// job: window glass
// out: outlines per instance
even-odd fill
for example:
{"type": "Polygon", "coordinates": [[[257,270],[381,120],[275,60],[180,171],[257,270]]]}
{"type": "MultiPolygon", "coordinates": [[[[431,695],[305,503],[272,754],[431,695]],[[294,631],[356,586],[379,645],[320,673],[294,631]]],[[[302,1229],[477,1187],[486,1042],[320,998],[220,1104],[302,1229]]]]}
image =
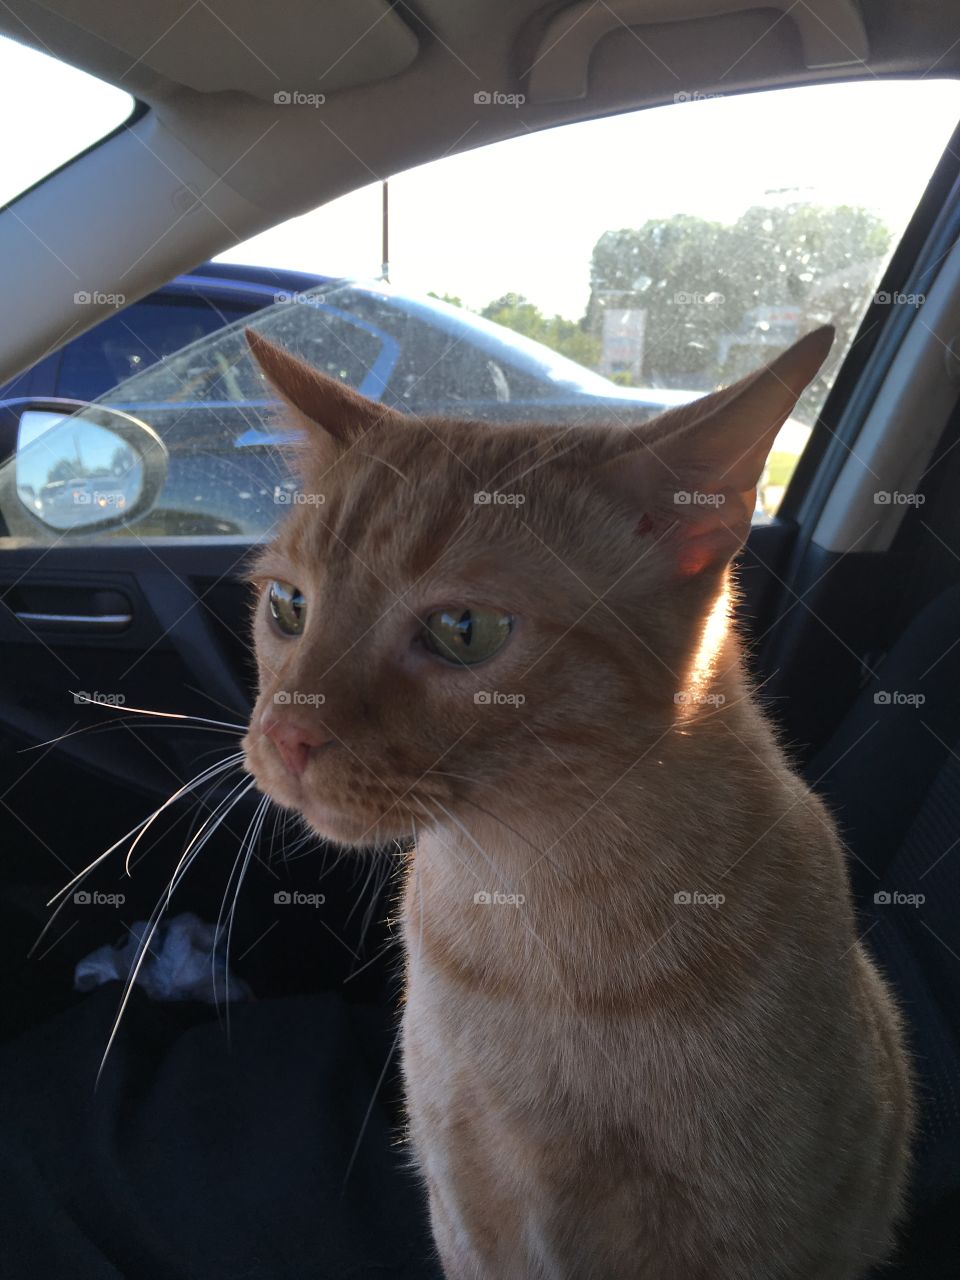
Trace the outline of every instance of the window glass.
{"type": "Polygon", "coordinates": [[[117,312],[71,342],[63,349],[56,384],[56,396],[92,401],[116,385],[255,309],[180,298],[159,294],[117,312]]]}
{"type": "MultiPolygon", "coordinates": [[[[807,329],[831,320],[839,338],[822,372],[779,437],[761,491],[762,514],[774,514],[809,431],[888,261],[960,116],[960,83],[929,79],[904,81],[862,81],[741,94],[678,93],[675,104],[550,130],[453,156],[394,177],[389,182],[390,279],[401,290],[450,298],[577,361],[652,402],[708,391],[765,362],[807,329]]],[[[380,264],[382,191],[378,183],[265,233],[225,254],[224,259],[354,276],[372,276],[380,264]]],[[[909,296],[888,305],[923,305],[909,296]]]]}
{"type": "MultiPolygon", "coordinates": [[[[294,487],[281,446],[289,437],[243,339],[247,323],[324,372],[407,413],[446,413],[495,422],[534,420],[562,424],[612,420],[634,425],[742,375],[815,326],[832,320],[839,334],[829,361],[779,435],[760,487],[757,520],[775,512],[829,385],[960,113],[960,84],[922,80],[829,85],[693,101],[521,137],[439,161],[390,180],[390,281],[371,279],[381,256],[382,189],[369,187],[235,248],[231,253],[238,286],[256,284],[246,263],[298,271],[298,287],[272,292],[273,303],[252,317],[207,309],[203,296],[133,305],[63,350],[61,392],[81,398],[115,381],[102,401],[146,423],[166,449],[166,476],[147,509],[130,500],[124,520],[111,520],[102,536],[269,537],[294,487]]],[[[889,306],[921,307],[922,297],[879,298],[889,306]]],[[[152,454],[150,482],[161,473],[152,454]]]]}

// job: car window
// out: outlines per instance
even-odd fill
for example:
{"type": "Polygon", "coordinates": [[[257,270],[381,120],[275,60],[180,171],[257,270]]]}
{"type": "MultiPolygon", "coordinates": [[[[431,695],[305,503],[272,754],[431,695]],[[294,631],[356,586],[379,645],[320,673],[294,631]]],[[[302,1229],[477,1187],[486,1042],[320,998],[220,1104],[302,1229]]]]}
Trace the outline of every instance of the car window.
{"type": "Polygon", "coordinates": [[[112,405],[132,408],[168,404],[263,406],[265,393],[262,377],[248,356],[243,331],[248,320],[327,375],[372,395],[380,394],[397,355],[397,344],[386,332],[361,316],[353,317],[347,309],[351,305],[352,291],[348,286],[326,287],[294,294],[281,293],[279,302],[257,311],[245,311],[237,322],[219,327],[211,340],[195,340],[151,370],[117,384],[103,399],[112,405]]]}
{"type": "MultiPolygon", "coordinates": [[[[514,107],[521,136],[396,175],[389,180],[390,280],[403,291],[435,294],[543,344],[652,401],[704,393],[769,359],[806,330],[832,319],[839,333],[829,360],[778,439],[761,491],[763,513],[774,514],[820,407],[888,263],[960,116],[960,83],[930,78],[858,81],[740,94],[678,92],[674,104],[529,134],[522,101],[514,107]]],[[[223,259],[357,276],[372,273],[381,256],[382,188],[376,183],[227,251],[223,259]]],[[[889,306],[922,307],[922,299],[880,298],[889,306]]]]}
{"type": "Polygon", "coordinates": [[[94,400],[102,393],[205,336],[244,316],[254,309],[160,295],[117,312],[69,343],[61,354],[55,389],[56,396],[86,401],[94,400]]]}
{"type": "MultiPolygon", "coordinates": [[[[561,424],[611,420],[633,425],[739,377],[815,326],[832,320],[839,338],[823,371],[780,432],[760,487],[758,519],[774,514],[826,393],[960,112],[960,85],[929,80],[826,85],[692,101],[527,135],[436,162],[391,179],[390,281],[358,278],[380,255],[380,186],[366,188],[231,250],[240,282],[247,262],[316,273],[316,286],[281,292],[250,323],[315,367],[407,413],[444,413],[491,421],[540,420],[561,424]]],[[[211,333],[189,308],[120,312],[63,353],[61,384],[79,398],[109,364],[116,385],[101,401],[146,423],[167,449],[167,478],[149,509],[107,524],[102,536],[268,537],[292,491],[277,408],[246,350],[242,318],[211,333]]],[[[888,305],[920,307],[924,299],[896,296],[888,305]]]]}
{"type": "Polygon", "coordinates": [[[122,124],[132,113],[135,103],[130,95],[62,61],[29,48],[5,36],[0,36],[0,117],[5,123],[3,134],[3,164],[0,168],[0,205],[6,204],[122,124]]]}
{"type": "Polygon", "coordinates": [[[382,283],[371,286],[340,286],[339,303],[355,320],[375,327],[389,344],[389,363],[384,362],[380,377],[372,377],[357,385],[364,392],[410,412],[452,411],[458,406],[479,417],[502,416],[491,410],[491,402],[519,404],[562,398],[565,392],[583,391],[606,397],[610,385],[552,350],[441,299],[416,297],[382,283]]]}

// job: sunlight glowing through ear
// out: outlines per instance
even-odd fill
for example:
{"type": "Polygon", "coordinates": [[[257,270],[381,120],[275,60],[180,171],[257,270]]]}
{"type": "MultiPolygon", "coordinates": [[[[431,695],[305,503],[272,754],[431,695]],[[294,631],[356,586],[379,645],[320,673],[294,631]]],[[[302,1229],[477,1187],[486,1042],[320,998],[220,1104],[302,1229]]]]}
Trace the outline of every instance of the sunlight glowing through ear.
{"type": "Polygon", "coordinates": [[[715,674],[716,661],[724,643],[728,630],[731,599],[729,585],[725,583],[705,622],[700,644],[696,653],[688,675],[689,692],[693,695],[688,702],[688,706],[697,707],[708,701],[710,686],[715,674]]]}

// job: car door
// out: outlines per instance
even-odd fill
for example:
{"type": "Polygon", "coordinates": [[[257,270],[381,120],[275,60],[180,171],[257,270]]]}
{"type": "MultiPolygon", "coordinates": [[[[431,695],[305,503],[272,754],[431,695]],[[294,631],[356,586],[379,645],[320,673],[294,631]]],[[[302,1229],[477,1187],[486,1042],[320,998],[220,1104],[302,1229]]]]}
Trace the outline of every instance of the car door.
{"type": "MultiPolygon", "coordinates": [[[[235,757],[254,697],[255,673],[247,637],[250,597],[244,576],[252,553],[282,519],[296,485],[275,450],[273,411],[262,395],[227,388],[250,378],[236,326],[212,344],[194,343],[156,367],[164,388],[155,399],[118,388],[105,400],[155,427],[171,458],[181,459],[175,495],[133,524],[82,535],[9,533],[0,546],[0,634],[7,677],[0,688],[0,741],[7,763],[2,804],[14,831],[8,865],[25,886],[21,926],[10,936],[18,946],[46,920],[38,883],[53,891],[192,781],[194,804],[172,804],[142,838],[128,876],[121,861],[104,862],[96,883],[127,898],[124,921],[147,917],[170,873],[170,843],[205,821],[216,829],[202,864],[192,869],[193,891],[213,919],[222,908],[223,885],[254,818],[255,797],[243,795],[225,817],[222,804],[243,782],[235,757]]],[[[696,394],[757,364],[819,317],[831,298],[829,280],[817,297],[806,290],[803,259],[824,210],[812,203],[790,224],[781,193],[772,193],[769,210],[742,214],[738,245],[769,235],[764,261],[771,274],[790,263],[800,304],[784,307],[781,292],[752,279],[730,314],[714,278],[720,223],[668,218],[646,218],[633,239],[615,225],[577,268],[590,299],[583,321],[566,328],[544,316],[526,335],[580,357],[622,384],[696,394]],[[702,281],[672,276],[671,263],[701,261],[702,281]],[[693,239],[685,258],[662,247],[685,236],[693,239]],[[638,314],[660,315],[660,330],[646,335],[638,314]],[[679,346],[660,335],[681,333],[679,346]]],[[[740,611],[761,680],[792,667],[800,638],[788,634],[800,611],[788,606],[818,578],[809,560],[813,529],[830,491],[843,416],[858,398],[874,395],[893,352],[891,334],[916,316],[884,299],[912,295],[916,281],[937,271],[931,241],[958,164],[949,147],[924,194],[925,172],[888,247],[854,260],[842,342],[807,420],[797,424],[776,485],[786,495],[759,513],[739,568],[740,611]]],[[[289,955],[289,935],[269,927],[282,873],[256,857],[238,924],[252,965],[284,966],[295,987],[303,958],[289,955]]],[[[353,385],[378,379],[384,344],[325,299],[325,323],[302,354],[353,385]]],[[[83,903],[84,911],[65,912],[50,943],[76,958],[102,937],[110,904],[83,903]]],[[[317,940],[331,982],[363,962],[361,915],[343,907],[335,941],[317,940]]],[[[660,112],[690,113],[671,145],[691,147],[708,125],[709,103],[666,107],[660,112]]],[[[839,131],[831,174],[844,156],[854,163],[856,122],[839,131]]],[[[518,326],[531,320],[522,307],[500,298],[491,313],[518,326]]],[[[486,248],[491,275],[500,278],[498,241],[486,248]]],[[[823,628],[836,630],[835,605],[818,609],[823,628]]],[[[640,152],[649,112],[632,117],[640,152]]],[[[478,174],[498,165],[497,157],[477,152],[478,174]]],[[[747,104],[759,114],[776,95],[761,94],[747,104]]],[[[807,727],[810,744],[827,730],[821,719],[807,727]]],[[[550,244],[529,251],[548,270],[550,244]]],[[[848,670],[838,687],[846,699],[856,692],[848,670]]],[[[947,139],[954,123],[941,105],[940,132],[947,139]]],[[[318,869],[293,871],[315,887],[318,869]]],[[[458,181],[471,157],[456,157],[458,181]]],[[[560,191],[575,178],[554,173],[560,191]]],[[[24,982],[44,982],[42,965],[24,982]]],[[[291,317],[299,302],[276,304],[291,317]]],[[[340,902],[352,898],[343,879],[340,902]]],[[[443,356],[456,369],[456,350],[443,356]]]]}

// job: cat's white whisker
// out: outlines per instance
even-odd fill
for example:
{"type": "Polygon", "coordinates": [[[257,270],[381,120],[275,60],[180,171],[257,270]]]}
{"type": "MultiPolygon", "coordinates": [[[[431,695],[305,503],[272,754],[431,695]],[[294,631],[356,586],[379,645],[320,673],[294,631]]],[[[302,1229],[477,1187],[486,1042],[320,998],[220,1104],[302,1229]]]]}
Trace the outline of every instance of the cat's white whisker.
{"type": "MultiPolygon", "coordinates": [[[[94,869],[139,831],[142,835],[144,829],[159,815],[165,804],[133,827],[73,877],[45,904],[49,907],[61,900],[28,954],[32,954],[48,931],[67,901],[66,896],[73,887],[84,880],[94,869]]],[[[179,790],[175,795],[180,796],[209,778],[236,765],[242,754],[238,754],[207,768],[179,790]]]]}
{"type": "Polygon", "coordinates": [[[50,907],[60,898],[69,893],[70,889],[80,882],[93,870],[128,839],[146,825],[154,815],[148,815],[93,860],[84,868],[73,877],[47,901],[46,906],[50,907]]]}
{"type": "Polygon", "coordinates": [[[401,1024],[397,1029],[372,1093],[349,1161],[344,1175],[342,1193],[343,1194],[355,1163],[378,1096],[391,1062],[399,1044],[403,1029],[401,1024]]]}
{"type": "Polygon", "coordinates": [[[69,900],[66,896],[73,887],[84,880],[89,874],[127,840],[133,834],[143,827],[149,819],[144,819],[91,862],[56,893],[45,905],[50,908],[60,898],[61,900],[55,908],[27,954],[31,958],[56,920],[63,908],[69,900]]]}
{"type": "Polygon", "coordinates": [[[358,456],[373,462],[382,464],[395,474],[406,483],[410,483],[409,477],[402,472],[396,465],[381,457],[365,453],[358,453],[358,456]]]}
{"type": "Polygon", "coordinates": [[[148,818],[128,850],[124,865],[125,873],[129,876],[133,854],[137,846],[148,830],[160,815],[183,795],[208,777],[216,770],[225,768],[229,764],[237,765],[243,758],[243,752],[238,752],[224,761],[218,766],[212,766],[206,771],[180,788],[148,818]]]}
{"type": "Polygon", "coordinates": [[[274,806],[274,820],[269,839],[268,852],[270,859],[272,860],[274,850],[279,842],[282,846],[283,837],[287,824],[287,815],[283,809],[279,806],[274,806]]]}
{"type": "Polygon", "coordinates": [[[400,945],[400,938],[389,938],[373,955],[357,967],[353,968],[344,980],[344,985],[353,980],[368,969],[372,965],[382,956],[393,947],[400,945]]]}
{"type": "Polygon", "coordinates": [[[83,705],[91,705],[123,714],[136,714],[180,721],[206,724],[240,732],[246,732],[246,724],[238,724],[185,713],[166,712],[120,704],[108,703],[81,693],[70,691],[75,701],[83,705]]]}
{"type": "MultiPolygon", "coordinates": [[[[539,459],[525,470],[503,482],[504,486],[514,486],[544,465],[556,461],[577,449],[581,443],[579,439],[575,439],[573,443],[564,448],[551,449],[547,456],[539,459]]],[[[569,430],[573,430],[572,426],[569,430]]]]}
{"type": "MultiPolygon", "coordinates": [[[[476,801],[465,796],[458,796],[458,803],[468,804],[503,827],[529,847],[551,866],[558,874],[570,880],[569,872],[554,861],[549,855],[549,850],[542,849],[500,815],[476,801]]],[[[480,783],[477,779],[450,771],[430,770],[431,774],[440,777],[445,777],[496,790],[494,784],[480,783]]]]}
{"type": "Polygon", "coordinates": [[[186,845],[168,884],[166,892],[168,906],[178,882],[178,873],[185,860],[194,852],[199,853],[242,797],[248,793],[255,784],[253,780],[243,777],[234,786],[230,793],[222,800],[217,805],[204,821],[186,845]]]}
{"type": "MultiPolygon", "coordinates": [[[[498,867],[492,858],[469,831],[463,823],[438,800],[433,800],[451,823],[453,823],[464,836],[482,856],[493,874],[502,880],[502,869],[498,867]]],[[[510,885],[506,885],[508,892],[515,893],[510,885]]]]}
{"type": "MultiPolygon", "coordinates": [[[[269,796],[264,796],[255,810],[243,842],[241,842],[241,853],[245,841],[247,847],[237,878],[237,885],[233,892],[233,899],[227,919],[227,946],[224,951],[224,1018],[228,1042],[230,1037],[230,944],[233,940],[233,920],[237,913],[237,902],[242,883],[257,845],[271,802],[269,796]]],[[[215,959],[216,945],[220,932],[220,915],[214,933],[214,949],[211,953],[211,959],[215,959]]],[[[227,897],[224,892],[224,901],[220,905],[221,914],[227,897]]],[[[237,868],[237,861],[234,861],[231,877],[237,868]]],[[[216,981],[214,977],[214,992],[216,992],[216,981]]],[[[229,891],[229,880],[227,886],[229,891]]]]}
{"type": "MultiPolygon", "coordinates": [[[[311,845],[315,845],[318,840],[316,833],[308,829],[297,836],[293,843],[288,846],[286,840],[286,836],[290,826],[290,818],[297,818],[299,815],[284,814],[285,821],[281,833],[280,858],[286,864],[305,855],[301,851],[311,845]]],[[[296,825],[295,821],[292,825],[296,825]]]]}
{"type": "Polygon", "coordinates": [[[226,802],[221,802],[222,811],[214,826],[198,844],[200,833],[191,841],[178,862],[166,891],[160,895],[143,935],[131,970],[126,980],[115,1020],[98,1069],[95,1087],[98,1086],[109,1055],[117,1036],[122,1019],[154,936],[174,893],[208,839],[239,800],[256,785],[254,779],[244,780],[238,785],[243,788],[237,796],[238,788],[234,788],[226,802]]]}
{"type": "MultiPolygon", "coordinates": [[[[138,722],[132,718],[119,721],[112,721],[108,724],[97,724],[70,731],[41,743],[34,744],[20,749],[19,753],[24,754],[58,744],[80,735],[96,736],[102,733],[118,731],[138,722]]],[[[181,726],[168,724],[137,724],[139,732],[149,729],[181,730],[181,726]]],[[[195,725],[191,727],[193,732],[202,732],[222,734],[235,731],[203,725],[195,725]]]]}

